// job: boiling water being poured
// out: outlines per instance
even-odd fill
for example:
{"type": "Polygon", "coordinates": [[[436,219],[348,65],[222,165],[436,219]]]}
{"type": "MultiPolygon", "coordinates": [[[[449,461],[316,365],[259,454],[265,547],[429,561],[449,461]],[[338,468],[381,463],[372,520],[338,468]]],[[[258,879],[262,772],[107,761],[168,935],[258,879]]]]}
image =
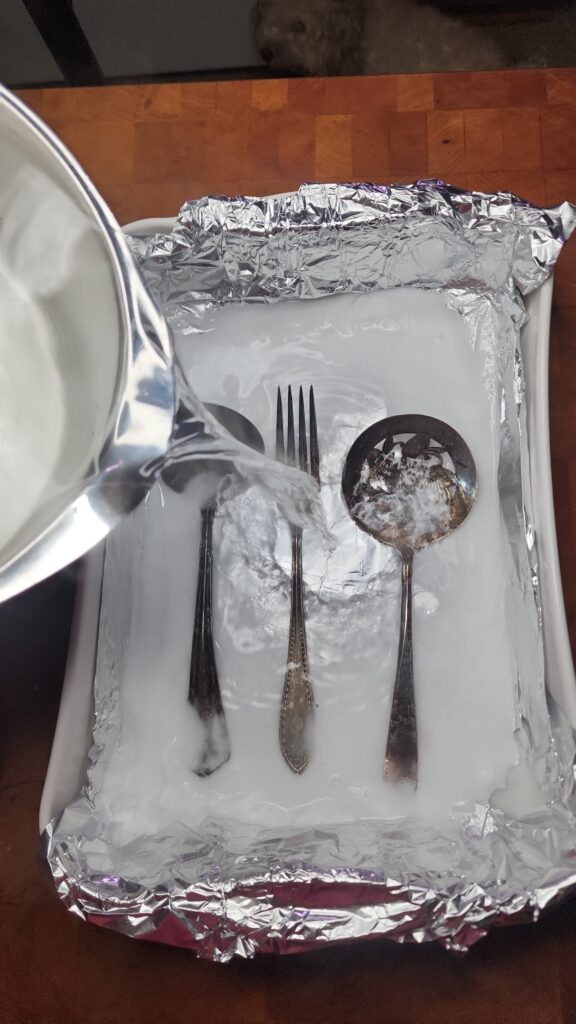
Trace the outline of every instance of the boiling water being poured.
{"type": "MultiPolygon", "coordinates": [[[[27,523],[42,529],[51,521],[50,509],[63,508],[98,481],[100,449],[92,439],[105,438],[112,427],[108,421],[112,387],[117,376],[118,345],[111,336],[124,328],[117,322],[113,292],[94,309],[95,270],[102,271],[102,249],[91,218],[53,180],[29,166],[0,183],[0,478],[3,484],[0,511],[0,562],[6,562],[23,547],[18,534],[27,523]],[[78,318],[71,322],[67,303],[73,303],[78,318]],[[99,259],[98,269],[89,260],[99,259]]],[[[226,433],[195,396],[175,357],[177,412],[165,473],[167,484],[179,477],[178,489],[207,469],[222,465],[227,482],[258,483],[277,500],[284,515],[301,526],[319,517],[319,501],[314,483],[298,470],[290,470],[242,445],[226,433]]],[[[155,463],[141,466],[140,474],[144,482],[158,474],[165,463],[158,457],[155,463]]],[[[132,488],[133,477],[122,480],[122,461],[113,464],[120,487],[132,488]]]]}
{"type": "Polygon", "coordinates": [[[323,534],[327,542],[331,544],[331,537],[326,525],[317,485],[309,475],[280,463],[233,438],[218,422],[195,395],[175,353],[175,373],[178,404],[172,444],[164,462],[161,474],[164,481],[175,490],[182,491],[201,472],[222,468],[225,474],[239,481],[240,485],[256,484],[263,488],[277,503],[284,517],[293,524],[302,527],[313,526],[323,534]]]}

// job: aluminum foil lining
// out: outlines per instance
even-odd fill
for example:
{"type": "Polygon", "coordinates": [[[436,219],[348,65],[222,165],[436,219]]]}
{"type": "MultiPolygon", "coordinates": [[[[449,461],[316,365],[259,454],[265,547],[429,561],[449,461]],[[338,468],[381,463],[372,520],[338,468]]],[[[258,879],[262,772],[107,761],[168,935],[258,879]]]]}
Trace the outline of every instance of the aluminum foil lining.
{"type": "Polygon", "coordinates": [[[509,794],[485,803],[457,803],[441,823],[397,817],[304,827],[269,827],[209,816],[194,831],[171,826],[126,843],[115,842],[114,823],[98,816],[102,768],[121,735],[118,693],[121,686],[122,655],[112,641],[121,636],[130,600],[111,592],[121,586],[117,562],[120,545],[118,533],[108,541],[97,668],[95,738],[86,788],[45,831],[47,857],[61,899],[78,916],[128,935],[190,947],[203,956],[221,961],[262,952],[294,952],[329,943],[386,936],[400,942],[434,942],[464,952],[498,922],[533,919],[576,884],[574,856],[573,738],[560,711],[546,703],[537,552],[532,517],[522,364],[518,333],[527,316],[522,297],[545,281],[576,222],[576,210],[568,204],[542,211],[508,194],[487,195],[459,190],[438,181],[421,181],[409,186],[307,185],[293,195],[266,199],[210,197],[184,205],[170,234],[130,240],[152,295],[179,334],[212,331],[218,312],[228,303],[260,303],[409,286],[437,291],[467,322],[475,345],[487,345],[498,438],[498,493],[508,543],[506,615],[516,652],[515,733],[519,755],[509,790],[529,777],[541,797],[522,811],[509,794]]]}

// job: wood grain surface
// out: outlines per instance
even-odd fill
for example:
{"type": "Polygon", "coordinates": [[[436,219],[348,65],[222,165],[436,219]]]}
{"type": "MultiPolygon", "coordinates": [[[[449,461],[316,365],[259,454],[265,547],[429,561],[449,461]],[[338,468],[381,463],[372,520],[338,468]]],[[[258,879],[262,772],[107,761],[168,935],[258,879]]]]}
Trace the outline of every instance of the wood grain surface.
{"type": "MultiPolygon", "coordinates": [[[[374,1024],[576,1024],[576,904],[572,901],[550,912],[538,925],[497,929],[460,960],[435,948],[399,947],[382,942],[285,958],[269,958],[220,966],[198,961],[186,951],[134,941],[86,925],[61,908],[38,855],[37,812],[57,711],[74,589],[74,571],[69,570],[0,608],[0,1024],[195,1024],[374,1024]]],[[[145,216],[174,215],[184,200],[208,193],[270,193],[295,188],[304,180],[408,181],[421,176],[442,176],[454,184],[486,190],[506,189],[542,205],[576,199],[576,71],[551,70],[377,78],[250,81],[34,91],[21,94],[77,155],[122,223],[145,216]]],[[[552,454],[557,520],[567,612],[573,644],[576,640],[576,244],[573,240],[560,258],[556,276],[550,368],[552,454]]]]}

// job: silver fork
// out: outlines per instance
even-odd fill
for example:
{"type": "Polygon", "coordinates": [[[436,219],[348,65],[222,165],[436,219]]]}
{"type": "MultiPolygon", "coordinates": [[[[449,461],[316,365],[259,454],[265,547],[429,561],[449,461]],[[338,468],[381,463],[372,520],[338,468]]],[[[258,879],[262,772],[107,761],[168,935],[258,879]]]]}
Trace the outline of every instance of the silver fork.
{"type": "MultiPolygon", "coordinates": [[[[281,704],[279,730],[281,751],[289,767],[297,774],[304,772],[309,760],[311,733],[311,723],[314,707],[313,693],[310,679],[305,624],[302,561],[302,528],[291,524],[292,569],[291,584],[291,606],[287,665],[281,704]]],[[[288,387],[286,446],[284,442],[284,421],[281,388],[277,393],[276,442],[276,459],[288,465],[295,466],[308,473],[319,483],[319,450],[313,387],[309,393],[309,460],[306,433],[306,419],[303,389],[299,390],[298,461],[296,455],[294,416],[292,390],[288,387]]]]}

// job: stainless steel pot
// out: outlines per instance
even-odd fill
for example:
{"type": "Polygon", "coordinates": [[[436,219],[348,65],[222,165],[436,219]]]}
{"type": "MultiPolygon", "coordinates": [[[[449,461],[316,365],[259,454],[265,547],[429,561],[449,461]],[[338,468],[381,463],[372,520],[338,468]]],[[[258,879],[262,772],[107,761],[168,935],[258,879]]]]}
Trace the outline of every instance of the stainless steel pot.
{"type": "MultiPolygon", "coordinates": [[[[106,535],[119,518],[136,506],[153,482],[154,473],[169,445],[175,413],[175,391],[171,345],[168,329],[145,289],[134,264],[121,229],[77,162],[49,129],[14,96],[0,86],[0,238],[8,220],[12,220],[6,249],[9,258],[22,230],[33,245],[34,265],[52,269],[68,246],[66,271],[33,296],[50,327],[51,357],[61,383],[63,425],[54,463],[44,481],[40,467],[36,488],[15,529],[5,530],[0,542],[0,601],[23,590],[80,556],[106,535]],[[25,214],[28,184],[40,182],[83,222],[72,241],[66,235],[69,225],[56,215],[53,202],[38,203],[30,192],[30,219],[15,217],[16,204],[25,214]]],[[[17,472],[19,452],[24,465],[28,465],[26,446],[39,444],[40,417],[31,415],[46,398],[41,374],[28,383],[22,400],[30,411],[25,428],[12,438],[17,472]]],[[[2,422],[2,397],[0,393],[0,433],[14,431],[14,424],[2,422]]],[[[26,266],[21,260],[18,268],[23,287],[28,287],[26,266]]],[[[0,522],[2,517],[2,481],[0,477],[0,522]]],[[[0,332],[3,312],[0,304],[0,332]]]]}

